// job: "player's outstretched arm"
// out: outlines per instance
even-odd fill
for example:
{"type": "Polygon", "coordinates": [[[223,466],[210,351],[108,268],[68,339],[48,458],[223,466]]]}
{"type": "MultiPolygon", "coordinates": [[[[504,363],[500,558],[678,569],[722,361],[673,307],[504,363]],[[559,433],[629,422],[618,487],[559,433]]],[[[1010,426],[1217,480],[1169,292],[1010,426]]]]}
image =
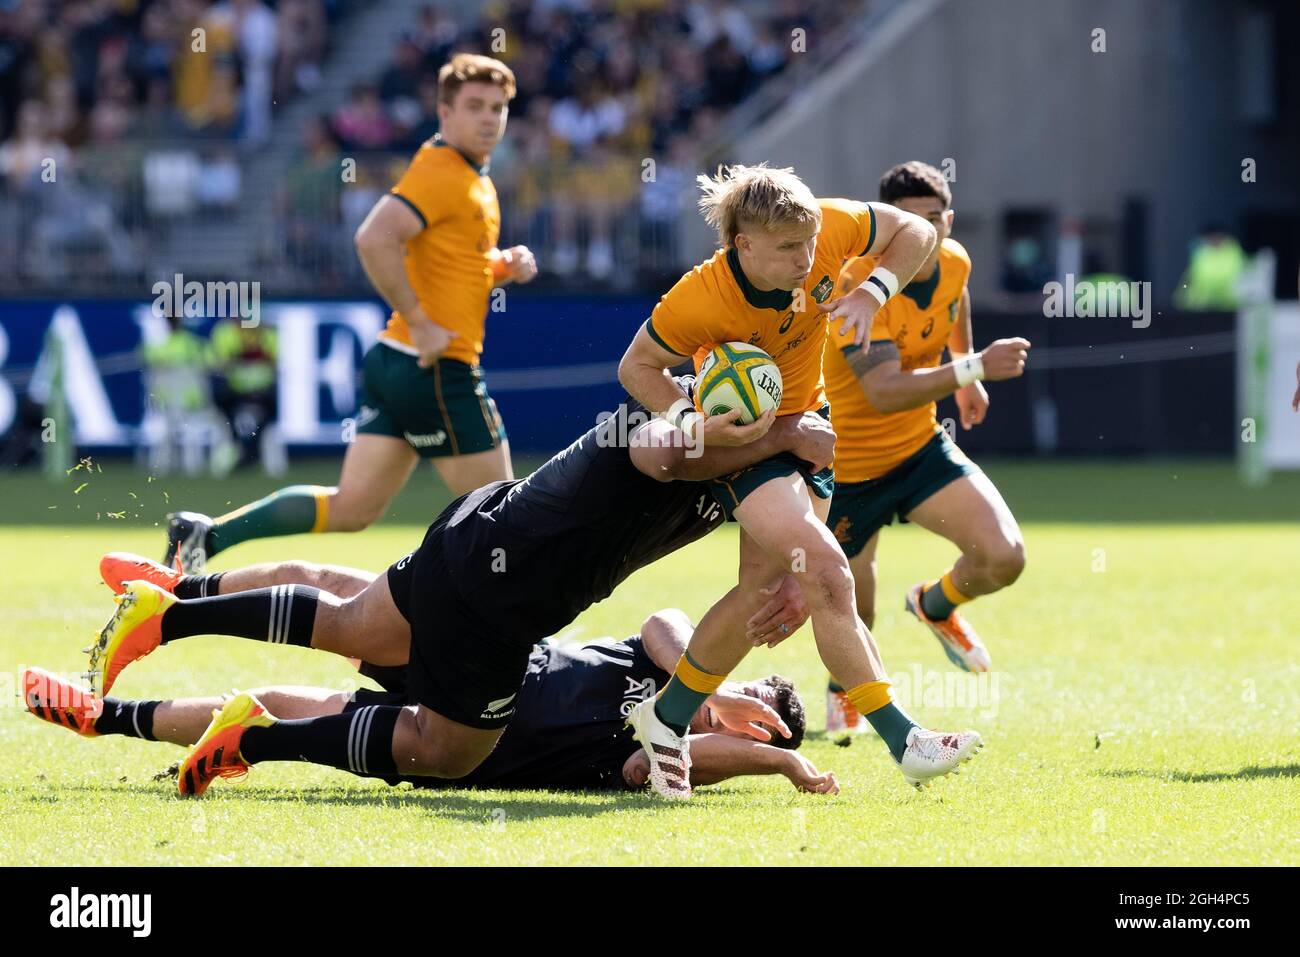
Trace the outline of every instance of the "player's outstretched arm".
{"type": "Polygon", "coordinates": [[[981,380],[998,381],[1021,376],[1031,343],[1021,338],[997,340],[983,350],[934,368],[903,371],[897,345],[891,340],[873,340],[866,349],[846,349],[847,360],[872,405],[882,413],[892,413],[923,406],[955,392],[967,384],[981,380]]]}
{"type": "Polygon", "coordinates": [[[806,758],[796,751],[783,749],[759,742],[718,734],[690,735],[691,781],[696,786],[712,784],[737,776],[777,774],[784,775],[796,789],[816,793],[836,794],[840,789],[833,773],[820,771],[806,758]]]}

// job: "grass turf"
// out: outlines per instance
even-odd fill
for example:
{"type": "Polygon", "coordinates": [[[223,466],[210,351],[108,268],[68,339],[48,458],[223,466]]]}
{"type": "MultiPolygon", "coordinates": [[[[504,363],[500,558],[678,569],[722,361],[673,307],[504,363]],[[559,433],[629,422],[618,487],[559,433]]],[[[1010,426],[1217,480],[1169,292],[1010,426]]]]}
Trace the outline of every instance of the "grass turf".
{"type": "MultiPolygon", "coordinates": [[[[216,783],[203,801],[183,801],[151,777],[181,753],[170,746],[117,738],[84,740],[25,715],[16,693],[20,666],[34,663],[67,673],[85,667],[79,652],[113,607],[95,572],[98,556],[109,549],[161,552],[157,518],[169,504],[218,511],[275,487],[264,478],[150,482],[116,462],[52,486],[31,475],[5,477],[0,505],[0,563],[6,625],[0,638],[0,864],[122,864],[1300,864],[1300,670],[1294,650],[1297,476],[1245,492],[1224,464],[1184,463],[988,465],[1024,524],[1030,565],[1016,587],[971,607],[970,616],[990,644],[997,672],[978,683],[955,676],[933,639],[900,610],[905,586],[941,571],[954,555],[949,545],[914,528],[891,528],[882,536],[878,637],[904,703],[931,726],[976,726],[989,746],[963,773],[919,794],[906,787],[876,739],[858,738],[845,748],[814,734],[804,750],[819,767],[835,769],[844,790],[837,798],[798,794],[782,779],[742,779],[702,790],[687,806],[666,806],[642,795],[398,790],[327,769],[285,764],[258,766],[245,784],[216,783]]],[[[232,639],[200,638],[161,651],[125,672],[114,691],[132,697],[185,696],[274,683],[351,687],[355,677],[345,663],[317,653],[232,639]]],[[[730,528],[637,575],[575,623],[575,638],[629,634],[649,610],[675,604],[697,618],[728,585],[735,570],[735,532],[730,528]]],[[[218,557],[214,568],[294,556],[379,569],[412,549],[444,497],[424,474],[405,491],[387,522],[361,535],[254,542],[218,557]]],[[[776,650],[752,653],[737,677],[781,671],[805,692],[813,729],[822,724],[824,677],[807,627],[776,650]]],[[[325,462],[298,469],[289,481],[325,480],[335,467],[325,462]]]]}

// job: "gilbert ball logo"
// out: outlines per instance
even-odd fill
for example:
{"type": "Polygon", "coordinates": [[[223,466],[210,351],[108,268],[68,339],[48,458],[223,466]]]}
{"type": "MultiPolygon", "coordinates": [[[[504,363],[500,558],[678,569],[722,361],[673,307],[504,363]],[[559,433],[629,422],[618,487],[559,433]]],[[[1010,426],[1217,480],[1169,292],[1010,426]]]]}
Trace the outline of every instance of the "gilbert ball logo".
{"type": "Polygon", "coordinates": [[[68,894],[56,894],[51,899],[50,926],[56,928],[130,928],[134,937],[149,937],[151,930],[151,894],[82,894],[75,885],[68,894]]]}

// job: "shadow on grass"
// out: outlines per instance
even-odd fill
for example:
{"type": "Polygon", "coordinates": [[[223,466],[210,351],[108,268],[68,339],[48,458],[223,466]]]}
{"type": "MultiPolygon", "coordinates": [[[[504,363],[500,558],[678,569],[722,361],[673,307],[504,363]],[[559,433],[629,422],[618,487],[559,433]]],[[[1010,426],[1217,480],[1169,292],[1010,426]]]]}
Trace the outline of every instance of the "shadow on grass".
{"type": "MultiPolygon", "coordinates": [[[[555,791],[538,798],[536,791],[412,788],[371,788],[311,787],[284,789],[216,785],[203,800],[248,802],[267,805],[300,804],[364,808],[418,809],[428,813],[479,823],[492,822],[498,808],[507,816],[531,819],[581,817],[634,808],[664,806],[646,794],[630,792],[605,792],[555,791]]],[[[58,803],[63,796],[104,795],[189,801],[176,794],[174,783],[160,781],[156,784],[52,785],[13,788],[9,794],[32,803],[58,803]]]]}
{"type": "Polygon", "coordinates": [[[1197,773],[1182,771],[1143,769],[1125,769],[1098,771],[1093,773],[1097,776],[1116,778],[1146,778],[1184,783],[1211,783],[1243,780],[1300,777],[1300,764],[1293,763],[1286,765],[1264,766],[1248,766],[1234,772],[1215,772],[1197,773]]]}

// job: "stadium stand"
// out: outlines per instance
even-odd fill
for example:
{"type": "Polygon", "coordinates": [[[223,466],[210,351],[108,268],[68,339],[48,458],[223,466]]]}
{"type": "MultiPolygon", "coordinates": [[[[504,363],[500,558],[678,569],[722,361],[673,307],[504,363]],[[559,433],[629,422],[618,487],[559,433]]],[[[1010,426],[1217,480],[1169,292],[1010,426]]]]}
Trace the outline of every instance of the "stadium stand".
{"type": "Polygon", "coordinates": [[[166,225],[185,216],[229,214],[242,200],[244,155],[268,142],[274,125],[273,106],[318,86],[330,30],[351,0],[219,0],[17,0],[0,8],[0,256],[15,265],[4,281],[12,285],[56,286],[88,277],[99,284],[139,280],[166,236],[166,225]],[[40,189],[48,182],[63,182],[65,189],[40,189]]]}
{"type": "Polygon", "coordinates": [[[869,4],[794,0],[561,0],[467,4],[354,3],[350,0],[17,0],[0,8],[0,258],[16,265],[0,282],[13,289],[86,287],[131,290],[172,268],[251,271],[277,291],[365,292],[366,285],[350,246],[354,228],[419,144],[436,132],[437,69],[454,50],[476,50],[503,57],[520,76],[509,134],[492,163],[511,239],[549,250],[543,269],[557,281],[576,275],[623,288],[672,273],[681,264],[673,224],[685,207],[700,144],[714,140],[728,117],[804,53],[823,51],[869,4]],[[355,22],[400,19],[387,62],[337,93],[329,84],[349,72],[340,50],[355,22]],[[75,189],[38,190],[46,158],[75,189]],[[356,159],[356,182],[340,182],[339,161],[356,159]],[[275,210],[271,230],[249,208],[275,210]],[[312,106],[306,115],[292,110],[295,98],[312,106]],[[198,245],[207,259],[193,262],[198,245]]]}

